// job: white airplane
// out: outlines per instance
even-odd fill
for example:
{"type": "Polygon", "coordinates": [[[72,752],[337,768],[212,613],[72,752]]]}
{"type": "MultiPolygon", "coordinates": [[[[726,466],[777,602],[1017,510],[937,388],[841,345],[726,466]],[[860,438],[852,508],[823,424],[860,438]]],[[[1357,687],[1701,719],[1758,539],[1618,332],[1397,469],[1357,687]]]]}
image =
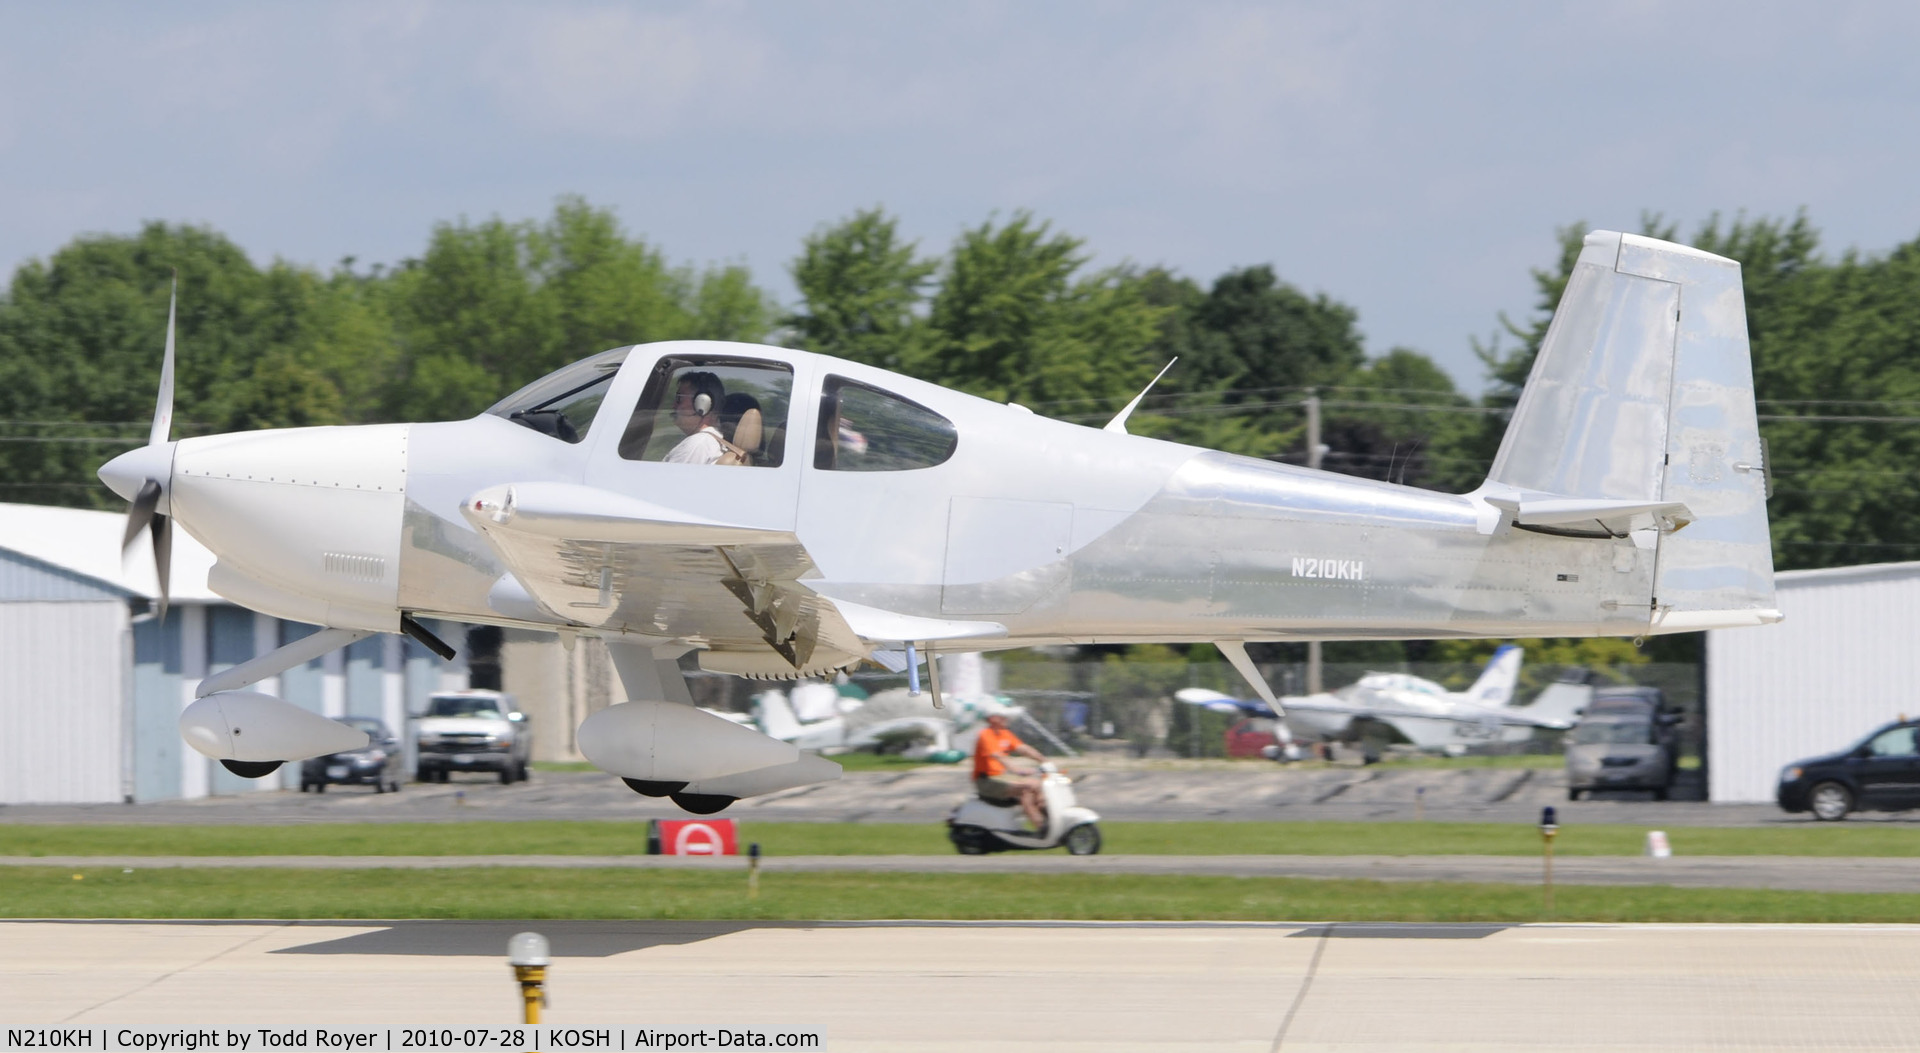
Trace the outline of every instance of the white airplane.
{"type": "MultiPolygon", "coordinates": [[[[1336,692],[1279,699],[1287,724],[1329,739],[1344,736],[1356,718],[1368,718],[1388,724],[1418,747],[1456,752],[1472,745],[1494,742],[1524,741],[1537,729],[1566,730],[1586,701],[1584,694],[1566,692],[1553,685],[1526,707],[1511,704],[1523,656],[1521,647],[1509,644],[1498,648],[1480,677],[1464,692],[1451,692],[1433,681],[1403,673],[1372,673],[1336,692]]],[[[1245,709],[1251,705],[1201,687],[1176,691],[1175,699],[1192,704],[1233,704],[1245,709]]]]}
{"type": "Polygon", "coordinates": [[[149,530],[163,583],[175,522],[216,553],[209,587],[238,604],[323,630],[207,679],[180,721],[190,745],[245,775],[343,747],[320,740],[343,726],[244,687],[371,633],[406,633],[449,655],[416,616],[601,637],[630,700],[591,715],[576,732],[583,755],[642,793],[668,795],[689,811],[717,811],[739,798],[837,777],[838,766],[693,706],[676,660],[693,651],[703,669],[777,679],[826,675],[871,661],[914,669],[930,653],[1079,643],[1214,642],[1271,706],[1278,701],[1246,657],[1245,641],[1434,637],[1635,636],[1777,621],[1760,446],[1738,264],[1694,249],[1627,234],[1590,233],[1486,482],[1460,496],[1354,478],[1126,434],[1138,396],[1101,430],[1058,421],[861,364],[796,350],[698,340],[616,348],[562,368],[467,421],[272,430],[172,440],[172,316],[151,442],[104,465],[99,476],[131,504],[128,541],[149,530]]]}
{"type": "Polygon", "coordinates": [[[955,721],[932,708],[927,693],[915,695],[903,690],[883,692],[863,701],[841,698],[831,685],[812,683],[796,685],[790,693],[776,688],[758,694],[753,701],[758,727],[767,735],[809,751],[843,752],[873,747],[889,736],[904,733],[917,734],[932,742],[931,752],[951,750],[955,721]],[[808,695],[828,693],[836,697],[823,710],[817,704],[807,713],[808,695]]]}

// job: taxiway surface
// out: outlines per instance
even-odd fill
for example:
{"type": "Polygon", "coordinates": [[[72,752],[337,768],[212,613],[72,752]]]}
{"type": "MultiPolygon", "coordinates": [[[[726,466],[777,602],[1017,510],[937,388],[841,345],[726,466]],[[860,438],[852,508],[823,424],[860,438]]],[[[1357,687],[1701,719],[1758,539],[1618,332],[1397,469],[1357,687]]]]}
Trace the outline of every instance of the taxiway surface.
{"type": "MultiPolygon", "coordinates": [[[[1656,826],[1732,826],[1811,822],[1767,804],[1714,805],[1699,801],[1653,802],[1643,793],[1621,793],[1570,803],[1561,770],[1469,767],[1421,769],[1349,768],[1288,769],[1266,764],[1243,764],[1230,770],[1096,769],[1075,772],[1075,794],[1109,821],[1223,820],[1227,821],[1402,820],[1534,822],[1545,804],[1559,808],[1562,822],[1650,824],[1656,826]]],[[[377,794],[365,787],[338,787],[325,795],[282,791],[146,804],[34,805],[0,806],[0,823],[238,823],[687,818],[686,814],[665,801],[637,796],[609,775],[595,772],[536,772],[532,782],[505,786],[476,777],[445,784],[411,784],[399,794],[377,794]]],[[[956,767],[892,772],[850,772],[838,780],[740,801],[724,814],[737,820],[937,823],[970,794],[966,771],[956,767]]],[[[1865,821],[1920,822],[1903,816],[1879,816],[1865,821]]]]}

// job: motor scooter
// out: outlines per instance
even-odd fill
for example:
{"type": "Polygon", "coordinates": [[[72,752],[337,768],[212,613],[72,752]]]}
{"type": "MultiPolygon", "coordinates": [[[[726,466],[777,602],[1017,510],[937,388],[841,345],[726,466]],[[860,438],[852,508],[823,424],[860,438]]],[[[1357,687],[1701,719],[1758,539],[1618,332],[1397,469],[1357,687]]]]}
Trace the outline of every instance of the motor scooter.
{"type": "Polygon", "coordinates": [[[1077,805],[1070,778],[1049,762],[1041,766],[1040,789],[1047,825],[1037,832],[1025,828],[1023,811],[1015,798],[987,799],[974,795],[956,807],[948,819],[949,837],[960,854],[977,855],[1012,849],[1050,849],[1064,845],[1071,855],[1096,855],[1102,845],[1097,812],[1077,805]]]}

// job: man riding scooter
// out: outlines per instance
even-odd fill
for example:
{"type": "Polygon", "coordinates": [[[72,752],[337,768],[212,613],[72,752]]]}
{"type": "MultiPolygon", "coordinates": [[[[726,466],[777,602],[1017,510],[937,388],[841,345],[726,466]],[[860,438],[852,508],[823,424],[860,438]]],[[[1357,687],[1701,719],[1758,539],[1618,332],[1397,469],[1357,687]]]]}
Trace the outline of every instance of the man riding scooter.
{"type": "Polygon", "coordinates": [[[1046,758],[1042,753],[1026,744],[1010,729],[1005,715],[996,713],[987,717],[986,726],[979,732],[974,750],[973,777],[975,790],[982,799],[991,800],[1012,798],[1017,799],[1028,821],[1035,831],[1045,830],[1046,822],[1041,804],[1040,781],[1035,778],[1016,775],[1009,770],[1003,758],[1022,755],[1044,765],[1046,758]]]}

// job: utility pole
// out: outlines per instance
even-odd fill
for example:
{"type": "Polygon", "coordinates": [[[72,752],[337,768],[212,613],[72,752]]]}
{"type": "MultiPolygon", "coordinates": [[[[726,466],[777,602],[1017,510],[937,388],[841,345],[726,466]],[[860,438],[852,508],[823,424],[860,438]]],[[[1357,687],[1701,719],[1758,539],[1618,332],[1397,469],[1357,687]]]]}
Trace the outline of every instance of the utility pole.
{"type": "MultiPolygon", "coordinates": [[[[1321,466],[1324,449],[1320,439],[1321,430],[1320,419],[1321,402],[1317,393],[1310,389],[1305,404],[1307,416],[1306,453],[1308,468],[1318,470],[1321,466]]],[[[1307,692],[1310,696],[1323,692],[1321,642],[1316,639],[1308,642],[1307,692]]]]}

